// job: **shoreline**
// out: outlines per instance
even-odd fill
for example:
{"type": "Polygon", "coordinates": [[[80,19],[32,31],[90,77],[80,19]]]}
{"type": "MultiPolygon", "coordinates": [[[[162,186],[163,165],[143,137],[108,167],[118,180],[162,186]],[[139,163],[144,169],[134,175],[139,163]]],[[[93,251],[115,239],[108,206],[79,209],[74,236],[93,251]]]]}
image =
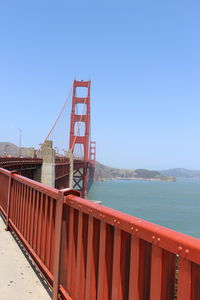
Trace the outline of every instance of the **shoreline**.
{"type": "Polygon", "coordinates": [[[98,180],[95,181],[99,182],[112,181],[118,180],[129,181],[135,180],[136,182],[137,180],[140,181],[151,181],[156,182],[154,181],[165,182],[176,182],[176,178],[170,179],[172,180],[168,179],[170,180],[166,180],[159,178],[145,178],[137,177],[139,178],[133,177],[129,177],[131,178],[110,178],[98,180]]]}

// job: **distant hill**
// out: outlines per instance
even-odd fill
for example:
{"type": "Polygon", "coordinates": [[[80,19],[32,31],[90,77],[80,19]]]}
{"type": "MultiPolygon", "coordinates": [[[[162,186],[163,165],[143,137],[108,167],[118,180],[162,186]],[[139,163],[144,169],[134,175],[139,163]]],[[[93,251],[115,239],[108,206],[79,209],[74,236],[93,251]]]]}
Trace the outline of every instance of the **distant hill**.
{"type": "Polygon", "coordinates": [[[171,176],[165,175],[160,174],[158,171],[153,171],[145,169],[138,169],[134,170],[128,169],[121,169],[109,167],[97,162],[96,165],[96,180],[99,181],[118,179],[124,180],[133,179],[162,181],[175,181],[175,178],[171,176]]]}
{"type": "Polygon", "coordinates": [[[200,171],[198,170],[190,170],[182,168],[173,168],[175,169],[171,169],[159,171],[162,175],[169,176],[177,177],[194,178],[200,178],[200,171]]]}
{"type": "Polygon", "coordinates": [[[18,147],[16,145],[8,142],[0,142],[0,156],[2,156],[6,154],[7,155],[13,156],[17,156],[18,152],[19,154],[18,147]]]}
{"type": "Polygon", "coordinates": [[[96,162],[96,176],[97,180],[110,179],[119,177],[122,178],[127,178],[135,176],[135,171],[133,170],[127,169],[123,169],[113,168],[102,164],[98,162],[96,162]]]}
{"type": "MultiPolygon", "coordinates": [[[[14,157],[18,157],[19,155],[19,146],[18,148],[15,144],[8,142],[0,142],[0,156],[4,156],[5,155],[14,157]]],[[[30,149],[32,149],[33,148],[28,148],[22,147],[21,150],[21,154],[23,157],[27,157],[30,156],[30,149]]]]}

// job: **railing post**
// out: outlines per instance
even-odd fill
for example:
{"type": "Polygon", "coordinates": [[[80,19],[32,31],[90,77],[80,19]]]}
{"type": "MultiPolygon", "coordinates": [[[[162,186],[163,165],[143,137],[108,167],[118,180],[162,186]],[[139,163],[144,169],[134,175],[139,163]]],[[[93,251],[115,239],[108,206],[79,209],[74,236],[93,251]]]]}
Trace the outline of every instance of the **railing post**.
{"type": "Polygon", "coordinates": [[[54,261],[54,271],[53,276],[54,274],[53,289],[53,293],[52,300],[57,300],[58,298],[59,291],[60,271],[60,257],[61,251],[62,231],[62,223],[63,211],[64,197],[70,194],[77,195],[75,196],[80,196],[79,192],[72,189],[66,188],[67,189],[60,190],[59,193],[59,199],[57,200],[56,209],[55,229],[55,242],[54,261]]]}
{"type": "Polygon", "coordinates": [[[15,171],[11,171],[9,175],[8,191],[7,202],[7,211],[6,222],[6,226],[5,230],[7,231],[9,230],[9,226],[10,210],[10,203],[12,199],[11,198],[12,179],[12,175],[15,174],[20,174],[19,172],[15,171]]]}
{"type": "Polygon", "coordinates": [[[53,290],[53,294],[52,298],[53,300],[57,300],[58,298],[59,289],[59,285],[60,265],[60,259],[61,241],[62,221],[63,208],[64,196],[64,192],[60,191],[59,192],[59,199],[57,200],[56,209],[55,229],[55,243],[54,262],[54,273],[53,290]]]}

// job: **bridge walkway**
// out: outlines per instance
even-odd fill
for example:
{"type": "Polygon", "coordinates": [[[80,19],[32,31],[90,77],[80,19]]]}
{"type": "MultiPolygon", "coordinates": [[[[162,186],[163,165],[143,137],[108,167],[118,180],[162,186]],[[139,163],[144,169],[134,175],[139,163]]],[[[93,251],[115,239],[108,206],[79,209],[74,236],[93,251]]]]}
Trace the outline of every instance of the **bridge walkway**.
{"type": "Polygon", "coordinates": [[[5,224],[0,215],[0,266],[1,278],[0,282],[1,300],[39,300],[37,299],[47,300],[51,299],[51,298],[41,281],[43,280],[37,276],[35,271],[27,259],[24,252],[20,248],[20,246],[10,232],[5,231],[5,224]]]}

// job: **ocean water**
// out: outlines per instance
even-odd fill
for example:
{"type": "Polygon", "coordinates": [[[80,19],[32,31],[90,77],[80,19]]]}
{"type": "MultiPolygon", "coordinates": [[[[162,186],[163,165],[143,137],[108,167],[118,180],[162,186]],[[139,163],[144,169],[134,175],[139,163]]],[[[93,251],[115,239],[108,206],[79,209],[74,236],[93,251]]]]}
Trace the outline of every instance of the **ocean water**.
{"type": "Polygon", "coordinates": [[[200,179],[184,179],[180,178],[175,182],[162,182],[119,180],[100,182],[94,182],[89,193],[89,199],[102,201],[102,205],[109,207],[146,220],[163,226],[195,237],[200,238],[200,179]]]}

